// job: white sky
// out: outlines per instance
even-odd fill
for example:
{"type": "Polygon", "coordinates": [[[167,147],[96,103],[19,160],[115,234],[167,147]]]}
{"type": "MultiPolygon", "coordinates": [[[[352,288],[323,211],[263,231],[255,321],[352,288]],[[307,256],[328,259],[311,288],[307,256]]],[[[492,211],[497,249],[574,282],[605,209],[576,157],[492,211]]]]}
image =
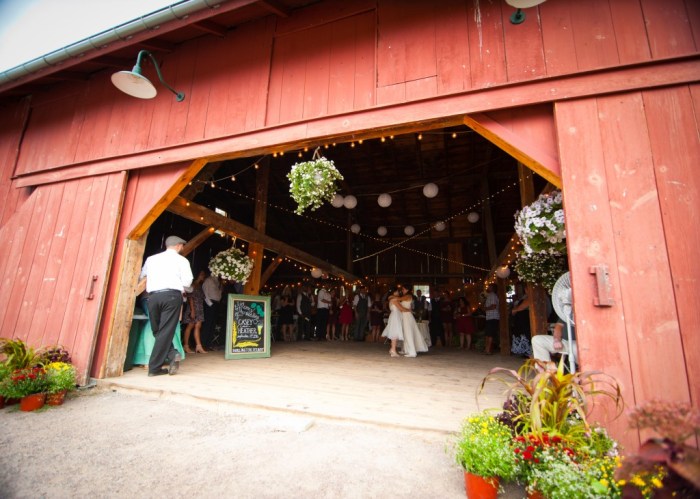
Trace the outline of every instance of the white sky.
{"type": "Polygon", "coordinates": [[[6,70],[96,34],[100,32],[172,4],[179,3],[175,0],[0,0],[0,71],[6,70]]]}

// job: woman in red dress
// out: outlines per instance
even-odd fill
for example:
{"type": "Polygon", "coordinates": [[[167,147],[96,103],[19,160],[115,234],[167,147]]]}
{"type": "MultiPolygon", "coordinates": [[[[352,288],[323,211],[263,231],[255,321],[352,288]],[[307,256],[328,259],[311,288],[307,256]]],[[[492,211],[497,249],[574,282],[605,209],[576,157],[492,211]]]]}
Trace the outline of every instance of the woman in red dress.
{"type": "Polygon", "coordinates": [[[464,297],[460,297],[455,312],[456,326],[460,339],[460,349],[465,349],[465,337],[466,339],[466,348],[468,351],[471,347],[472,339],[472,335],[475,331],[475,327],[470,308],[469,303],[464,297]]]}
{"type": "Polygon", "coordinates": [[[353,311],[351,303],[348,297],[341,298],[341,302],[338,321],[341,326],[341,341],[348,341],[349,327],[353,320],[353,311]]]}

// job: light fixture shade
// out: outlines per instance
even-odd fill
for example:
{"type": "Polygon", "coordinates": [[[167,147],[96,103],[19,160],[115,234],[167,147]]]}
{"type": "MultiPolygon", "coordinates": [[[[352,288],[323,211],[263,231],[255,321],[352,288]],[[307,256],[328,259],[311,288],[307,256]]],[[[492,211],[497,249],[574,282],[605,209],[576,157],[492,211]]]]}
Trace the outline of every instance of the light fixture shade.
{"type": "Polygon", "coordinates": [[[356,197],[352,195],[347,195],[349,196],[345,196],[343,204],[346,209],[352,209],[356,207],[357,203],[357,199],[356,197]]]}
{"type": "Polygon", "coordinates": [[[386,193],[382,193],[384,194],[380,194],[377,201],[379,206],[385,208],[390,206],[392,202],[392,198],[390,194],[386,193]]]}
{"type": "Polygon", "coordinates": [[[379,226],[377,229],[377,231],[378,235],[382,237],[386,236],[387,232],[387,228],[384,226],[379,226]]]}
{"type": "Polygon", "coordinates": [[[506,265],[504,265],[496,269],[496,276],[502,279],[504,279],[508,278],[511,272],[509,267],[506,265]]]}
{"type": "Polygon", "coordinates": [[[321,277],[323,273],[320,269],[314,267],[314,268],[311,269],[311,275],[312,277],[317,279],[321,277]]]}
{"type": "Polygon", "coordinates": [[[155,87],[148,79],[137,72],[131,71],[119,71],[111,75],[111,80],[115,87],[127,94],[134,97],[144,99],[149,99],[153,98],[157,95],[157,91],[155,87]]]}
{"type": "Polygon", "coordinates": [[[478,213],[476,212],[470,212],[467,217],[467,218],[470,223],[477,223],[480,217],[478,213]]]}
{"type": "Polygon", "coordinates": [[[446,225],[444,221],[439,221],[434,225],[434,229],[437,231],[441,231],[445,230],[446,226],[446,225]]]}
{"type": "Polygon", "coordinates": [[[405,227],[404,230],[405,235],[410,236],[412,236],[415,232],[415,230],[413,226],[409,225],[405,227]]]}
{"type": "Polygon", "coordinates": [[[530,8],[536,6],[545,2],[547,0],[506,0],[506,3],[511,6],[517,8],[530,8]]]}
{"type": "Polygon", "coordinates": [[[356,223],[351,225],[350,229],[352,233],[357,234],[359,233],[361,229],[360,225],[356,223]]]}
{"type": "Polygon", "coordinates": [[[339,194],[335,194],[332,199],[331,201],[331,205],[336,208],[340,208],[344,206],[344,198],[343,196],[339,194]]]}
{"type": "Polygon", "coordinates": [[[427,183],[423,188],[423,194],[428,198],[433,198],[437,195],[439,190],[437,185],[434,183],[427,183]]]}

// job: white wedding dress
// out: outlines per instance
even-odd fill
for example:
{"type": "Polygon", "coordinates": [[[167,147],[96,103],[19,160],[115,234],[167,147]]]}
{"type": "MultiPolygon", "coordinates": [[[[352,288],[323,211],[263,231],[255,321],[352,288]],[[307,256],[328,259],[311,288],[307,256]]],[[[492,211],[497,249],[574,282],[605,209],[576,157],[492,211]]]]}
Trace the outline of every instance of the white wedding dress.
{"type": "Polygon", "coordinates": [[[418,352],[427,352],[429,348],[411,312],[401,312],[403,335],[403,352],[406,357],[416,357],[418,352]]]}
{"type": "Polygon", "coordinates": [[[391,301],[389,306],[390,312],[386,327],[382,333],[382,337],[390,339],[404,340],[402,320],[402,311],[391,301]]]}

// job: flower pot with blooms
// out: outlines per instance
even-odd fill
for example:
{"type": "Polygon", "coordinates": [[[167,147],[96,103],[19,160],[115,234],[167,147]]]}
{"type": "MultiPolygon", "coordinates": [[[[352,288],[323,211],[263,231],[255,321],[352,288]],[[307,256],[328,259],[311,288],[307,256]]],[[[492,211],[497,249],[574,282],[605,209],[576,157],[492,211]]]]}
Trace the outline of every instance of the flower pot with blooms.
{"type": "Polygon", "coordinates": [[[52,362],[45,366],[48,384],[47,393],[47,404],[52,405],[62,405],[66,392],[75,389],[76,384],[76,372],[75,367],[71,364],[63,362],[52,362]]]}
{"type": "Polygon", "coordinates": [[[20,339],[12,339],[0,338],[0,355],[4,356],[3,361],[8,367],[12,371],[19,369],[29,368],[39,363],[39,354],[20,339]]]}
{"type": "Polygon", "coordinates": [[[319,155],[319,151],[317,147],[311,161],[297,163],[293,165],[291,171],[286,175],[290,182],[290,190],[291,196],[298,205],[296,213],[301,214],[308,208],[314,211],[326,201],[331,202],[337,190],[336,181],[344,179],[331,160],[319,155]]]}
{"type": "Polygon", "coordinates": [[[37,394],[41,400],[39,407],[31,406],[34,408],[38,408],[43,405],[45,397],[45,392],[48,386],[47,378],[45,369],[41,367],[32,367],[13,371],[0,385],[0,392],[4,397],[9,398],[20,399],[20,408],[23,410],[34,410],[24,406],[24,401],[31,402],[37,394]]]}
{"type": "Polygon", "coordinates": [[[635,488],[645,497],[700,497],[700,451],[692,444],[700,434],[700,410],[685,402],[653,400],[633,409],[630,414],[630,425],[637,430],[647,430],[655,434],[641,445],[637,454],[625,457],[616,473],[617,478],[621,480],[626,496],[632,497],[631,493],[635,488]]]}
{"type": "Polygon", "coordinates": [[[38,352],[39,360],[39,364],[46,365],[53,362],[60,362],[69,364],[73,363],[71,357],[68,351],[58,345],[47,347],[42,349],[38,352]]]}
{"type": "Polygon", "coordinates": [[[238,281],[241,285],[246,283],[252,271],[254,263],[253,259],[246,255],[239,249],[233,247],[218,253],[209,261],[209,269],[213,275],[225,280],[238,281]]]}
{"type": "Polygon", "coordinates": [[[494,498],[498,490],[499,479],[510,480],[515,476],[515,456],[511,449],[512,435],[511,430],[493,417],[483,413],[468,417],[463,423],[461,431],[454,443],[454,451],[456,460],[465,472],[465,482],[468,497],[479,497],[486,492],[469,493],[469,489],[475,481],[471,475],[483,478],[491,485],[492,493],[494,498]]]}
{"type": "Polygon", "coordinates": [[[541,285],[550,291],[559,276],[565,272],[567,264],[566,236],[562,194],[559,190],[540,195],[538,199],[515,214],[515,230],[523,246],[523,250],[519,255],[515,265],[515,269],[522,280],[529,283],[541,285]]]}
{"type": "MultiPolygon", "coordinates": [[[[11,374],[11,370],[4,362],[0,362],[0,387],[4,380],[11,374]]],[[[4,408],[5,403],[5,399],[4,395],[0,392],[0,409],[4,408]]]]}

